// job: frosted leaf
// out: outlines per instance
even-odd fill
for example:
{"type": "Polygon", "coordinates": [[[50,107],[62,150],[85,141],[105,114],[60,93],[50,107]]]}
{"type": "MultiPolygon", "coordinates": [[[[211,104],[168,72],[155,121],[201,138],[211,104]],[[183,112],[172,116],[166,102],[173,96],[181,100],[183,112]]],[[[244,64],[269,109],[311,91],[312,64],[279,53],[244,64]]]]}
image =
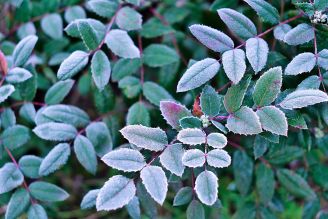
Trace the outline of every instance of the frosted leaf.
{"type": "Polygon", "coordinates": [[[182,158],[182,161],[185,166],[192,167],[192,168],[199,167],[203,166],[205,162],[205,155],[201,150],[197,149],[192,149],[185,151],[185,152],[182,158]]]}
{"type": "Polygon", "coordinates": [[[6,163],[0,170],[0,194],[2,194],[10,191],[17,187],[23,183],[24,177],[23,175],[17,167],[12,163],[6,163]]]}
{"type": "Polygon", "coordinates": [[[185,144],[192,145],[202,144],[206,142],[206,135],[201,129],[193,128],[188,128],[186,129],[180,130],[177,136],[177,139],[181,142],[185,144]]]}
{"type": "Polygon", "coordinates": [[[226,136],[220,133],[212,133],[207,136],[207,143],[208,145],[213,147],[216,148],[224,148],[227,144],[227,140],[226,136]]]}
{"type": "Polygon", "coordinates": [[[4,85],[0,87],[0,103],[4,102],[15,90],[15,89],[13,85],[7,84],[8,85],[4,85]]]}
{"type": "Polygon", "coordinates": [[[195,183],[195,190],[198,197],[201,202],[205,204],[210,206],[214,204],[216,202],[218,195],[218,179],[216,175],[213,172],[205,170],[197,176],[195,183]]]}
{"type": "Polygon", "coordinates": [[[140,174],[140,178],[142,179],[142,183],[143,183],[147,191],[155,201],[161,205],[163,204],[168,190],[168,184],[167,179],[164,172],[161,167],[155,166],[145,166],[147,167],[143,168],[140,174]]]}
{"type": "Polygon", "coordinates": [[[314,38],[314,32],[313,27],[307,24],[303,23],[298,25],[286,33],[284,40],[287,44],[292,45],[299,45],[308,42],[314,38]]]}
{"type": "Polygon", "coordinates": [[[231,162],[231,158],[229,154],[224,150],[220,149],[214,149],[207,153],[206,160],[209,165],[218,168],[222,168],[230,166],[231,162]]]}
{"type": "Polygon", "coordinates": [[[238,83],[244,75],[246,70],[245,54],[243,50],[239,49],[235,49],[224,52],[222,56],[222,62],[224,70],[227,76],[234,84],[238,84],[238,83]]]}
{"type": "Polygon", "coordinates": [[[74,151],[76,155],[78,160],[83,167],[89,172],[93,174],[95,174],[97,169],[97,158],[96,153],[94,147],[88,138],[85,137],[81,135],[79,135],[75,138],[74,143],[74,151]]]}
{"type": "Polygon", "coordinates": [[[318,66],[324,68],[326,70],[328,70],[328,49],[324,49],[322,50],[318,53],[318,55],[317,62],[318,66]]]}
{"type": "Polygon", "coordinates": [[[58,141],[65,141],[73,139],[77,135],[77,131],[75,127],[71,125],[62,123],[48,122],[50,123],[46,123],[36,126],[33,130],[33,132],[39,137],[45,140],[58,141]]]}
{"type": "Polygon", "coordinates": [[[168,143],[167,137],[165,132],[159,128],[151,128],[140,125],[129,125],[120,130],[122,134],[130,143],[134,144],[139,147],[154,151],[159,151],[163,149],[168,143]]]}
{"type": "Polygon", "coordinates": [[[230,30],[243,39],[247,39],[252,37],[256,35],[257,31],[255,26],[253,22],[248,18],[242,14],[234,10],[227,8],[223,8],[218,10],[218,13],[220,17],[230,30]]]}
{"type": "Polygon", "coordinates": [[[284,113],[278,108],[274,106],[266,106],[264,107],[259,109],[256,113],[258,115],[263,129],[278,135],[282,135],[287,136],[288,127],[287,120],[284,113]]]}
{"type": "Polygon", "coordinates": [[[88,209],[94,207],[96,204],[96,200],[99,193],[100,189],[93,189],[95,190],[91,190],[85,195],[84,196],[81,202],[80,207],[82,209],[88,209]]]}
{"type": "Polygon", "coordinates": [[[269,50],[268,45],[266,41],[260,38],[251,38],[246,41],[246,54],[247,58],[255,72],[256,73],[257,73],[262,70],[265,66],[267,61],[269,50]]]}
{"type": "Polygon", "coordinates": [[[280,103],[280,106],[285,109],[294,109],[301,108],[323,102],[327,102],[328,100],[328,95],[324,92],[319,90],[311,89],[306,89],[302,90],[297,90],[287,95],[284,100],[280,103]]]}
{"type": "Polygon", "coordinates": [[[213,28],[203,25],[196,24],[189,27],[189,28],[193,35],[203,44],[210,49],[216,52],[223,52],[234,48],[234,44],[230,37],[228,36],[224,33],[213,28]]]}
{"type": "Polygon", "coordinates": [[[139,50],[134,44],[132,40],[126,31],[115,29],[116,30],[111,30],[107,35],[105,41],[108,47],[108,48],[112,50],[112,52],[121,57],[126,58],[139,58],[140,54],[139,50]]]}
{"type": "Polygon", "coordinates": [[[229,117],[227,121],[226,127],[231,131],[237,134],[249,135],[258,134],[263,131],[262,130],[261,125],[258,117],[254,111],[250,108],[245,106],[242,106],[239,110],[234,113],[233,116],[229,117]]]}
{"type": "Polygon", "coordinates": [[[313,53],[305,52],[307,53],[302,53],[293,58],[293,59],[287,66],[285,70],[285,74],[288,75],[297,75],[305,72],[309,72],[313,69],[316,64],[316,58],[314,54],[313,53]]]}
{"type": "Polygon", "coordinates": [[[131,199],[135,196],[136,190],[136,188],[132,179],[127,178],[121,175],[118,175],[111,177],[104,185],[100,190],[98,196],[97,195],[96,205],[97,211],[106,210],[106,211],[113,210],[120,208],[129,203],[131,199]]]}
{"type": "Polygon", "coordinates": [[[284,41],[285,35],[293,28],[288,24],[281,24],[283,25],[279,25],[275,28],[274,29],[274,36],[277,40],[284,41]]]}
{"type": "Polygon", "coordinates": [[[188,68],[179,81],[177,87],[177,92],[184,92],[198,87],[202,85],[211,79],[216,75],[220,68],[220,64],[217,60],[210,58],[206,58],[193,64],[190,68],[188,68]]]}
{"type": "Polygon", "coordinates": [[[77,74],[77,73],[85,67],[88,63],[89,58],[89,54],[83,51],[75,51],[67,58],[62,62],[58,70],[57,75],[58,79],[61,80],[65,80],[70,78],[77,74]]]}
{"type": "Polygon", "coordinates": [[[160,162],[164,168],[165,168],[174,174],[181,177],[184,171],[184,166],[182,162],[182,157],[184,153],[184,148],[183,150],[182,144],[177,143],[177,144],[168,145],[166,149],[164,151],[159,157],[160,158],[160,162]]]}
{"type": "Polygon", "coordinates": [[[108,153],[104,156],[102,157],[102,161],[108,165],[109,166],[116,169],[128,172],[132,172],[141,170],[146,164],[145,160],[143,156],[139,151],[131,149],[126,148],[122,148],[120,149],[114,150],[108,153]]]}
{"type": "Polygon", "coordinates": [[[69,157],[71,152],[70,145],[66,143],[63,143],[56,145],[47,155],[42,161],[39,170],[39,175],[44,176],[46,176],[61,168],[67,161],[69,157]]]}

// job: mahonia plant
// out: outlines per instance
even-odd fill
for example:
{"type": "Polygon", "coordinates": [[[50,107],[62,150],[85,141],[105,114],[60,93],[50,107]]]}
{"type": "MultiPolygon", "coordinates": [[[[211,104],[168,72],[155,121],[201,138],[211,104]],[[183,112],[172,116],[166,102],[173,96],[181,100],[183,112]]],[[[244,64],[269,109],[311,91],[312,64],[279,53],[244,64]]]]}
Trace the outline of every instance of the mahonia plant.
{"type": "MultiPolygon", "coordinates": [[[[191,219],[219,216],[239,218],[279,218],[290,206],[289,200],[304,203],[302,218],[328,218],[325,206],[328,184],[327,168],[324,164],[328,143],[328,96],[325,87],[328,83],[328,71],[327,24],[328,4],[327,0],[292,1],[293,9],[285,13],[286,1],[242,0],[243,7],[238,7],[238,1],[213,1],[211,9],[224,25],[221,31],[194,15],[208,5],[199,1],[96,0],[81,1],[75,0],[52,1],[6,0],[3,4],[4,11],[15,12],[15,20],[9,17],[1,21],[0,62],[1,143],[0,148],[0,203],[5,205],[5,219],[15,219],[26,213],[28,219],[41,218],[83,218],[86,211],[110,211],[125,207],[131,218],[141,218],[144,214],[150,218],[158,217],[157,204],[163,206],[166,199],[173,199],[173,206],[186,206],[186,218],[191,219]],[[77,198],[81,209],[75,214],[68,203],[74,203],[77,198]],[[58,206],[52,203],[60,201],[69,212],[58,212],[58,206]],[[190,51],[188,64],[181,46],[190,51]],[[71,180],[72,174],[83,172],[83,177],[71,180]],[[9,40],[15,33],[19,40],[16,45],[9,40]],[[219,182],[224,189],[224,193],[219,193],[219,182]],[[228,194],[233,194],[233,198],[223,198],[228,194]],[[275,6],[278,2],[281,7],[279,12],[275,6]],[[231,215],[229,208],[236,209],[231,215]],[[235,147],[233,152],[228,146],[235,147]]],[[[293,216],[287,214],[280,218],[301,217],[294,212],[293,216]]],[[[127,217],[124,212],[118,217],[127,217]]]]}

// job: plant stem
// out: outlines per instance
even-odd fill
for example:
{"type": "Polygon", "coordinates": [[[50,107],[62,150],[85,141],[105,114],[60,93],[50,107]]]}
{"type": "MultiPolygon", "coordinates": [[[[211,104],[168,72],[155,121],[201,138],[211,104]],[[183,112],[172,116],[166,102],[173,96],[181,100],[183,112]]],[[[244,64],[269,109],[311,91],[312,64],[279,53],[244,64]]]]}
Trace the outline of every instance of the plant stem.
{"type": "MultiPolygon", "coordinates": [[[[7,147],[4,147],[8,155],[18,170],[20,171],[20,169],[19,165],[14,157],[10,151],[7,147]]],[[[24,178],[23,180],[23,186],[25,189],[30,195],[30,199],[32,204],[36,204],[36,201],[32,198],[30,190],[24,178]]]]}

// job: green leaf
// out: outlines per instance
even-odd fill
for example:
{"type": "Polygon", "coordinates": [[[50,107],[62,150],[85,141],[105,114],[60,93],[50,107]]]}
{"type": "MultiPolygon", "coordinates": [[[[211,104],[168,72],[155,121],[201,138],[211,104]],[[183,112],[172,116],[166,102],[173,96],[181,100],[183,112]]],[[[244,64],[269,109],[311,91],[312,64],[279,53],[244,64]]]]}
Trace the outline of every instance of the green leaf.
{"type": "Polygon", "coordinates": [[[97,169],[97,158],[96,153],[94,147],[88,138],[85,137],[81,135],[79,135],[75,138],[74,143],[74,151],[76,155],[78,160],[83,167],[89,172],[93,174],[95,174],[97,169]]]}
{"type": "Polygon", "coordinates": [[[141,218],[141,212],[139,198],[136,196],[134,196],[130,202],[126,206],[126,208],[130,217],[133,219],[137,219],[141,218]]]}
{"type": "Polygon", "coordinates": [[[5,219],[15,219],[19,217],[27,208],[30,202],[30,196],[28,192],[24,189],[22,188],[17,190],[16,190],[12,196],[11,197],[6,210],[5,219]]]}
{"type": "Polygon", "coordinates": [[[317,62],[318,66],[324,68],[326,70],[328,70],[328,49],[324,49],[322,50],[318,53],[317,62]]]}
{"type": "Polygon", "coordinates": [[[247,39],[257,35],[257,31],[255,26],[253,22],[248,18],[242,14],[234,10],[228,8],[218,9],[218,13],[220,17],[230,30],[238,36],[243,39],[247,39]]]}
{"type": "Polygon", "coordinates": [[[86,131],[87,138],[90,140],[96,151],[97,155],[101,157],[105,155],[107,153],[112,150],[113,146],[113,142],[112,137],[107,126],[104,122],[94,122],[87,126],[86,131]]]}
{"type": "Polygon", "coordinates": [[[52,38],[53,39],[59,39],[63,37],[63,23],[62,19],[60,15],[56,13],[52,14],[50,14],[43,17],[41,21],[41,27],[45,34],[52,38]]]}
{"type": "Polygon", "coordinates": [[[125,77],[137,72],[139,69],[141,65],[141,60],[137,58],[133,59],[119,59],[115,64],[112,71],[112,77],[111,77],[114,82],[116,82],[124,78],[125,77]]]}
{"type": "Polygon", "coordinates": [[[15,90],[14,86],[9,84],[8,85],[4,85],[0,87],[0,103],[4,102],[15,90]]]}
{"type": "Polygon", "coordinates": [[[29,123],[35,124],[34,123],[36,122],[34,122],[36,114],[36,111],[34,105],[31,103],[26,103],[20,108],[19,112],[19,116],[23,118],[23,119],[29,123]]]}
{"type": "Polygon", "coordinates": [[[1,114],[1,126],[5,129],[6,129],[15,125],[16,125],[16,119],[15,112],[10,108],[5,108],[3,112],[1,114]]]}
{"type": "Polygon", "coordinates": [[[12,163],[6,163],[0,170],[0,194],[2,194],[10,191],[22,184],[24,180],[24,176],[23,175],[17,167],[12,163]]]}
{"type": "Polygon", "coordinates": [[[28,128],[22,125],[15,125],[5,129],[5,131],[1,134],[0,138],[3,144],[11,150],[18,148],[27,143],[30,139],[30,132],[28,128]]]}
{"type": "Polygon", "coordinates": [[[275,24],[279,23],[279,19],[280,17],[277,9],[274,7],[269,3],[263,0],[245,0],[257,13],[263,21],[274,25],[275,24]]]}
{"type": "Polygon", "coordinates": [[[124,94],[127,98],[133,98],[139,95],[140,92],[142,88],[141,85],[140,81],[138,78],[131,76],[126,76],[126,77],[119,81],[119,88],[122,89],[122,90],[124,94]]]}
{"type": "Polygon", "coordinates": [[[146,98],[152,103],[157,106],[160,106],[160,102],[163,100],[174,100],[174,99],[169,92],[165,90],[166,89],[157,84],[153,82],[145,82],[143,85],[143,93],[146,98]]]}
{"type": "Polygon", "coordinates": [[[45,96],[45,103],[49,105],[57,104],[63,101],[63,100],[68,94],[72,88],[74,84],[74,80],[68,79],[67,80],[59,81],[57,82],[48,89],[45,96]]]}
{"type": "Polygon", "coordinates": [[[143,24],[141,32],[141,36],[145,38],[153,38],[161,36],[175,32],[174,31],[174,29],[170,26],[164,25],[158,18],[154,17],[153,17],[149,19],[143,24]]]}
{"type": "Polygon", "coordinates": [[[92,58],[91,63],[91,70],[93,79],[96,85],[99,90],[103,90],[106,85],[108,84],[111,74],[111,68],[110,63],[106,55],[103,51],[100,50],[96,52],[92,58]]]}
{"type": "Polygon", "coordinates": [[[319,76],[315,75],[311,75],[313,76],[310,76],[305,79],[298,85],[296,89],[298,90],[303,89],[303,90],[306,89],[319,89],[320,85],[320,80],[319,76]]]}
{"type": "Polygon", "coordinates": [[[115,21],[119,28],[125,30],[129,31],[133,30],[137,30],[142,28],[142,15],[140,14],[132,8],[127,6],[122,8],[118,11],[115,21]]]}
{"type": "Polygon", "coordinates": [[[241,150],[234,152],[232,162],[233,160],[233,171],[235,179],[236,186],[239,191],[242,195],[246,195],[248,192],[250,188],[252,182],[253,170],[253,166],[254,166],[253,162],[250,158],[246,153],[245,151],[239,151],[241,150]]]}
{"type": "Polygon", "coordinates": [[[80,20],[78,20],[77,24],[78,30],[83,41],[85,46],[90,50],[94,50],[94,49],[98,48],[99,45],[101,41],[104,37],[105,35],[105,31],[101,32],[101,36],[98,36],[96,31],[95,29],[88,20],[84,19],[80,20]]]}
{"type": "Polygon", "coordinates": [[[226,126],[229,130],[237,134],[248,135],[258,134],[262,132],[261,124],[259,118],[255,112],[250,108],[245,106],[243,106],[231,116],[228,118],[226,126]]]}
{"type": "Polygon", "coordinates": [[[159,128],[151,128],[140,125],[129,125],[120,130],[121,134],[131,143],[134,144],[139,147],[144,148],[148,150],[155,151],[161,151],[168,143],[167,137],[165,132],[159,128]]]}
{"type": "Polygon", "coordinates": [[[258,135],[255,137],[254,144],[253,152],[255,159],[259,159],[258,158],[263,156],[263,155],[267,150],[269,146],[269,142],[263,137],[260,135],[258,135]]]}
{"type": "Polygon", "coordinates": [[[179,81],[178,85],[177,86],[177,92],[184,92],[198,87],[204,84],[211,79],[216,75],[220,68],[220,64],[217,60],[210,58],[206,58],[191,65],[183,75],[179,81]]]}
{"type": "Polygon", "coordinates": [[[129,108],[126,120],[127,125],[138,125],[138,124],[146,126],[150,126],[150,115],[144,103],[138,102],[136,102],[129,108]]]}
{"type": "Polygon", "coordinates": [[[271,163],[275,165],[280,164],[285,164],[299,158],[304,155],[304,151],[302,148],[294,146],[290,146],[284,145],[285,146],[273,145],[271,144],[269,152],[266,155],[266,159],[271,163]]]}
{"type": "Polygon", "coordinates": [[[316,196],[315,192],[313,191],[304,178],[303,178],[299,175],[289,170],[285,169],[280,169],[277,171],[277,175],[278,179],[282,186],[286,188],[288,192],[297,197],[309,199],[308,200],[314,199],[316,196]]]}
{"type": "Polygon", "coordinates": [[[145,64],[151,67],[160,67],[171,64],[175,62],[179,61],[179,57],[175,50],[165,45],[159,44],[151,44],[144,50],[143,55],[143,60],[145,64]]]}
{"type": "Polygon", "coordinates": [[[328,96],[325,92],[318,90],[310,89],[307,89],[303,90],[297,90],[287,95],[283,101],[279,104],[282,108],[287,109],[294,109],[306,107],[310,105],[312,105],[323,102],[327,102],[328,100],[328,96]]]}
{"type": "Polygon", "coordinates": [[[33,204],[29,207],[28,212],[28,219],[46,219],[48,218],[47,214],[45,210],[41,205],[37,204],[33,204]]]}
{"type": "Polygon", "coordinates": [[[75,20],[80,19],[85,19],[86,17],[86,13],[82,7],[77,5],[75,6],[70,7],[66,10],[65,11],[64,17],[67,23],[69,23],[75,20]]]}
{"type": "Polygon", "coordinates": [[[66,200],[69,196],[69,195],[66,191],[59,187],[53,184],[45,182],[39,181],[35,182],[34,182],[29,185],[29,188],[32,196],[38,200],[46,202],[55,202],[62,201],[66,200]]]}
{"type": "Polygon", "coordinates": [[[15,67],[21,66],[25,64],[29,58],[33,50],[38,39],[38,37],[34,35],[31,35],[26,37],[19,42],[15,48],[15,49],[13,52],[13,62],[15,67]]]}
{"type": "Polygon", "coordinates": [[[72,139],[76,137],[77,133],[77,131],[75,127],[71,125],[62,123],[48,122],[50,123],[46,123],[39,125],[33,129],[33,131],[36,135],[42,139],[46,140],[55,141],[67,141],[72,139]]]}
{"type": "Polygon", "coordinates": [[[280,91],[282,84],[282,71],[281,67],[276,67],[270,69],[263,74],[257,81],[254,90],[253,95],[253,99],[255,104],[260,107],[268,105],[272,103],[277,97],[280,92],[280,91]]]}
{"type": "Polygon", "coordinates": [[[258,109],[256,112],[260,120],[261,125],[263,129],[275,134],[287,136],[288,128],[287,120],[284,113],[278,108],[274,106],[268,106],[258,109]]]}
{"type": "Polygon", "coordinates": [[[19,163],[20,170],[22,171],[25,176],[35,179],[40,178],[39,171],[40,166],[42,161],[42,158],[32,155],[24,155],[24,156],[20,158],[19,163]]]}
{"type": "Polygon", "coordinates": [[[118,1],[116,0],[109,1],[107,0],[91,0],[87,2],[88,9],[92,11],[98,15],[103,17],[110,18],[114,15],[119,5],[118,1]]]}
{"type": "Polygon", "coordinates": [[[173,205],[174,206],[179,206],[184,205],[188,203],[192,200],[192,196],[193,190],[191,187],[182,187],[176,194],[174,198],[173,205]]]}
{"type": "Polygon", "coordinates": [[[191,116],[186,116],[188,117],[184,117],[181,119],[179,121],[180,126],[184,129],[189,128],[201,128],[202,126],[202,122],[199,118],[191,116]]]}
{"type": "Polygon", "coordinates": [[[106,44],[111,51],[115,54],[123,58],[138,58],[140,57],[140,53],[139,49],[135,46],[132,40],[125,30],[114,29],[116,30],[111,30],[107,35],[105,40],[106,44]]]}
{"type": "Polygon", "coordinates": [[[314,0],[314,5],[317,10],[323,10],[327,9],[328,5],[328,1],[326,0],[314,0]]]}
{"type": "Polygon", "coordinates": [[[75,51],[67,58],[63,61],[58,70],[57,75],[58,79],[61,80],[65,80],[70,78],[77,74],[77,73],[85,67],[88,63],[89,58],[89,54],[85,52],[81,51],[75,51]]]}
{"type": "Polygon", "coordinates": [[[66,143],[60,143],[53,148],[42,161],[39,170],[39,175],[44,176],[46,176],[61,168],[67,161],[71,153],[70,145],[66,143]]]}
{"type": "Polygon", "coordinates": [[[55,105],[49,106],[45,108],[42,112],[43,115],[52,121],[62,123],[70,124],[76,127],[83,127],[89,124],[90,120],[90,119],[87,113],[79,108],[72,105],[57,104],[55,105]]]}
{"type": "Polygon", "coordinates": [[[241,106],[247,89],[250,83],[251,79],[252,78],[248,77],[240,82],[240,83],[236,85],[232,85],[227,91],[225,96],[224,97],[224,105],[226,110],[230,113],[232,113],[238,110],[241,106]]]}
{"type": "Polygon", "coordinates": [[[187,219],[205,219],[205,211],[203,205],[198,201],[197,200],[193,200],[188,206],[186,214],[187,214],[187,219]]]}
{"type": "Polygon", "coordinates": [[[274,174],[271,168],[266,166],[266,165],[261,163],[256,169],[256,187],[261,203],[266,204],[268,204],[272,199],[274,194],[275,186],[274,174]]]}

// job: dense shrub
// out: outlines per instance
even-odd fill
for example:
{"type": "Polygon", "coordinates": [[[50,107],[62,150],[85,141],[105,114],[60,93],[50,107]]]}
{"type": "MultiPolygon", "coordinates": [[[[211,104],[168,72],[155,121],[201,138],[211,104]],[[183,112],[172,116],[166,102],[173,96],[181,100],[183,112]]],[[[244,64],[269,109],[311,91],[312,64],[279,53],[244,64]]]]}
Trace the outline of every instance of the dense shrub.
{"type": "Polygon", "coordinates": [[[328,167],[326,158],[328,150],[328,96],[325,87],[328,83],[328,38],[327,0],[302,1],[228,0],[205,1],[171,0],[158,1],[136,0],[39,0],[1,0],[0,69],[1,74],[0,89],[1,114],[0,155],[0,213],[6,218],[17,218],[24,214],[28,219],[43,218],[126,218],[155,218],[159,217],[188,218],[327,218],[328,167]],[[112,211],[124,207],[125,210],[112,211]]]}

